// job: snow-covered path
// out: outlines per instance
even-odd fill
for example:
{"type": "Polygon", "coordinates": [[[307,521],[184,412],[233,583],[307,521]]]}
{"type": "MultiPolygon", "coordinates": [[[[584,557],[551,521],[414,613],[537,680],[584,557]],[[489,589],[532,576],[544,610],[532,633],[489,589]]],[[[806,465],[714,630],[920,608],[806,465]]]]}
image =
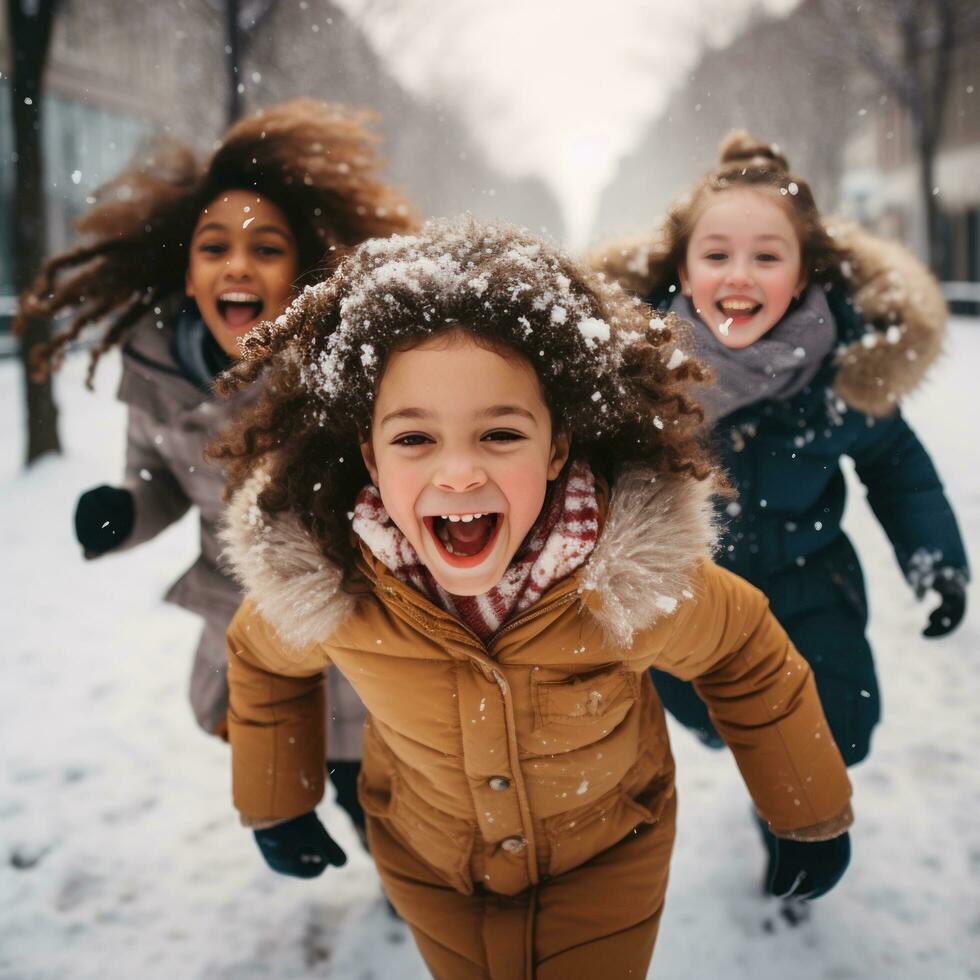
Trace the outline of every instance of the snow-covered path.
{"type": "MultiPolygon", "coordinates": [[[[58,381],[66,455],[21,474],[19,379],[14,361],[0,362],[0,594],[0,979],[12,980],[329,977],[413,980],[427,976],[410,938],[384,911],[374,871],[341,813],[325,803],[320,813],[351,856],[348,866],[308,884],[269,873],[231,808],[226,747],[197,733],[183,691],[198,627],[193,616],[160,603],[159,596],[196,553],[193,517],[141,549],[96,563],[84,563],[72,538],[71,513],[79,490],[117,478],[122,460],[124,411],[111,399],[118,365],[107,362],[95,396],[81,389],[82,358],[74,357],[58,381]]],[[[807,927],[768,935],[761,927],[770,910],[757,893],[762,857],[737,773],[728,755],[704,751],[686,732],[674,732],[681,809],[671,885],[652,977],[738,980],[887,978],[893,980],[980,978],[980,771],[974,758],[980,741],[980,621],[975,610],[954,637],[933,643],[919,637],[927,609],[914,603],[858,490],[852,497],[847,522],[864,561],[872,602],[872,635],[886,708],[871,761],[854,771],[856,816],[853,867],[839,889],[818,904],[807,927]]],[[[975,560],[980,534],[976,417],[980,414],[980,322],[960,320],[954,326],[947,356],[906,410],[947,482],[975,560]]]]}

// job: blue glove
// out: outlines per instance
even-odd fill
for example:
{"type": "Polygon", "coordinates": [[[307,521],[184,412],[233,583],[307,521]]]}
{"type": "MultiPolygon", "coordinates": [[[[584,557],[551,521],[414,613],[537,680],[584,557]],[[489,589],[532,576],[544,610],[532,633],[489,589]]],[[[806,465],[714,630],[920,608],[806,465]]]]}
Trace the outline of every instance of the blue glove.
{"type": "Polygon", "coordinates": [[[346,854],[332,838],[312,810],[310,812],[270,828],[254,831],[255,840],[266,862],[272,870],[285,875],[301,878],[312,878],[320,875],[328,865],[340,867],[346,863],[346,854]]]}
{"type": "Polygon", "coordinates": [[[770,894],[781,898],[814,899],[825,894],[833,888],[845,872],[850,860],[850,835],[846,833],[826,841],[810,842],[774,838],[775,844],[770,862],[767,889],[770,894]]]}

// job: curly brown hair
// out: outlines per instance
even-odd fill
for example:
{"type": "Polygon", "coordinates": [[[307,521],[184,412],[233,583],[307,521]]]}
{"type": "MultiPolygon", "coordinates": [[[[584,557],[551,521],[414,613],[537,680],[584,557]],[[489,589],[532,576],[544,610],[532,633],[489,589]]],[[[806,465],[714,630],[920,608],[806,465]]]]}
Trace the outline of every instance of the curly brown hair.
{"type": "Polygon", "coordinates": [[[60,366],[65,347],[90,325],[106,323],[104,333],[92,351],[87,381],[89,388],[101,355],[123,339],[137,321],[168,298],[183,293],[189,242],[199,213],[222,192],[235,189],[254,190],[277,205],[284,213],[297,239],[301,285],[314,281],[325,270],[328,257],[372,237],[410,231],[417,223],[407,199],[380,179],[381,164],[375,148],[380,138],[368,126],[375,116],[303,97],[261,110],[231,126],[208,161],[202,165],[191,149],[171,139],[158,140],[139,153],[128,169],[95,192],[96,204],[77,221],[81,243],[46,262],[31,289],[20,298],[20,317],[50,317],[70,308],[75,313],[68,327],[48,343],[36,346],[31,353],[36,377],[60,366]]]}
{"type": "Polygon", "coordinates": [[[792,173],[787,159],[777,147],[758,140],[742,129],[729,133],[722,141],[719,152],[720,162],[718,167],[701,178],[690,191],[672,205],[666,215],[661,231],[661,240],[655,265],[658,273],[651,292],[656,293],[678,283],[678,272],[683,266],[689,241],[698,220],[712,196],[734,188],[751,187],[771,193],[786,211],[798,235],[801,247],[801,265],[807,275],[807,282],[842,285],[841,254],[822,220],[809,184],[801,177],[792,173]]]}
{"type": "Polygon", "coordinates": [[[623,467],[639,465],[700,480],[711,474],[711,461],[696,436],[702,415],[686,393],[688,383],[704,380],[700,367],[675,346],[680,320],[652,318],[649,308],[524,230],[468,218],[428,222],[419,234],[367,242],[345,258],[329,280],[306,289],[277,321],[259,324],[243,339],[243,359],[217,380],[218,391],[227,395],[263,376],[262,396],[208,452],[226,466],[229,498],[252,474],[262,474],[258,508],[268,515],[289,510],[297,515],[330,559],[350,576],[355,558],[347,516],[359,491],[369,480],[358,446],[369,437],[374,401],[390,355],[450,331],[464,331],[480,344],[533,365],[556,427],[571,434],[573,457],[586,460],[610,484],[623,467]]]}

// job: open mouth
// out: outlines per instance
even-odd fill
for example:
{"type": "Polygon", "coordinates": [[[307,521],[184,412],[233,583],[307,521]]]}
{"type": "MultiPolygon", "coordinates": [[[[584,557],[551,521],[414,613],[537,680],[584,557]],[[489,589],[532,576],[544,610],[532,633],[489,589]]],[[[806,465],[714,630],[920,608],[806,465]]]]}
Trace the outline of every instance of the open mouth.
{"type": "Polygon", "coordinates": [[[240,330],[257,320],[261,314],[264,304],[261,298],[254,293],[244,292],[225,292],[217,300],[217,310],[226,326],[233,330],[240,330]]]}
{"type": "Polygon", "coordinates": [[[422,520],[435,542],[439,555],[450,565],[461,568],[473,567],[481,563],[492,550],[503,523],[501,514],[497,513],[426,516],[422,520]]]}
{"type": "Polygon", "coordinates": [[[762,308],[763,304],[745,300],[724,300],[716,303],[717,308],[723,316],[733,322],[748,320],[755,316],[762,308]]]}

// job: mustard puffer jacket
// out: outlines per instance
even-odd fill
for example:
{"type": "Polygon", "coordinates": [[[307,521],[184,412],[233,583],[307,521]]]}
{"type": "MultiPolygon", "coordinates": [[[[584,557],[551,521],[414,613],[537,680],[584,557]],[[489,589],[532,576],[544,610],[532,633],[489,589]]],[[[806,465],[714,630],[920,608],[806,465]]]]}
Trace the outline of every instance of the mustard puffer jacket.
{"type": "Polygon", "coordinates": [[[292,514],[261,515],[254,503],[261,477],[241,488],[230,509],[224,534],[229,556],[249,595],[228,630],[234,801],[245,823],[255,826],[285,820],[315,808],[324,791],[325,720],[322,671],[331,662],[348,678],[368,709],[360,793],[366,812],[459,892],[470,894],[475,884],[507,896],[586,862],[643,824],[655,822],[674,791],[674,767],[662,709],[645,671],[653,665],[694,682],[731,749],[758,811],[778,836],[816,840],[837,836],[851,823],[850,788],[843,762],[828,730],[810,672],[756,589],[713,564],[710,489],[703,483],[634,470],[601,495],[602,532],[589,562],[483,643],[460,622],[396,579],[364,549],[359,564],[359,592],[341,588],[341,576],[292,514]]]}

